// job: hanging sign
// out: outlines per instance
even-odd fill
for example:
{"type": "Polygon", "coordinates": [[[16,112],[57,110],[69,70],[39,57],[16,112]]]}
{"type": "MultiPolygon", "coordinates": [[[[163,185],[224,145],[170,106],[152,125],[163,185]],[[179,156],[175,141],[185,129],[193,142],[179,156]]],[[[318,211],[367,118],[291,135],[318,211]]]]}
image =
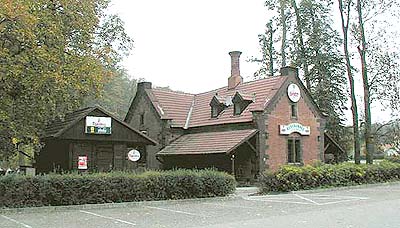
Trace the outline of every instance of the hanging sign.
{"type": "Polygon", "coordinates": [[[87,116],[86,119],[85,133],[92,134],[111,134],[111,117],[101,117],[87,116]]]}
{"type": "Polygon", "coordinates": [[[310,126],[303,126],[302,124],[298,123],[292,123],[288,125],[280,125],[280,134],[283,135],[289,135],[292,133],[296,132],[300,134],[301,135],[310,135],[310,126]]]}
{"type": "Polygon", "coordinates": [[[133,149],[129,151],[128,154],[128,160],[133,161],[135,162],[139,160],[141,156],[139,151],[134,149],[133,149]]]}
{"type": "Polygon", "coordinates": [[[87,165],[87,156],[78,156],[78,169],[81,170],[86,170],[88,168],[87,165]]]}
{"type": "Polygon", "coordinates": [[[300,100],[301,96],[300,90],[298,86],[299,85],[297,85],[293,83],[289,85],[287,90],[288,96],[291,101],[296,103],[297,102],[300,100]]]}

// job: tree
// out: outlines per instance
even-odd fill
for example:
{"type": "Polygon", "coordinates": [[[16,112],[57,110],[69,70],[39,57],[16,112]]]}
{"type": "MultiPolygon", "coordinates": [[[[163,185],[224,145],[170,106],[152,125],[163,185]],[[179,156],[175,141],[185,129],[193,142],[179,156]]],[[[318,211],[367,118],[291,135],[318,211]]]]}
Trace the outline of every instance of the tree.
{"type": "Polygon", "coordinates": [[[282,58],[282,63],[288,60],[292,65],[299,66],[307,88],[314,98],[321,109],[328,114],[327,129],[336,140],[340,140],[345,130],[343,124],[343,113],[347,96],[345,95],[346,85],[343,68],[343,62],[339,48],[341,44],[341,40],[338,34],[331,26],[333,24],[330,13],[332,6],[332,2],[321,0],[316,1],[308,0],[297,1],[291,0],[268,0],[265,4],[269,9],[274,11],[278,16],[272,17],[277,23],[277,29],[282,35],[279,40],[273,43],[281,42],[281,48],[274,53],[268,52],[267,45],[261,45],[263,56],[268,55],[279,53],[282,58]]]}
{"type": "MultiPolygon", "coordinates": [[[[393,108],[396,108],[398,102],[395,98],[400,86],[399,82],[400,78],[400,74],[398,65],[399,59],[396,51],[399,49],[394,46],[386,49],[383,44],[387,43],[388,32],[387,31],[388,25],[392,24],[395,20],[391,22],[388,21],[392,14],[397,14],[400,3],[395,0],[375,0],[369,1],[357,0],[356,8],[357,12],[357,22],[353,26],[354,37],[357,42],[357,48],[360,59],[361,73],[363,81],[364,103],[364,116],[365,132],[364,136],[366,145],[366,153],[367,163],[372,164],[375,151],[375,144],[373,136],[371,118],[371,103],[378,97],[383,104],[386,98],[393,108]],[[380,21],[380,17],[385,19],[380,21]],[[369,32],[365,32],[367,28],[369,32]]],[[[394,15],[394,19],[398,19],[399,15],[394,15]]]]}
{"type": "Polygon", "coordinates": [[[97,94],[102,90],[104,83],[111,80],[123,55],[127,54],[132,46],[132,41],[125,33],[122,22],[117,16],[104,14],[110,0],[71,1],[67,0],[0,0],[0,70],[0,145],[2,159],[6,159],[12,154],[9,149],[13,147],[13,139],[26,144],[39,145],[39,137],[48,122],[81,105],[85,96],[97,94]]]}
{"type": "Polygon", "coordinates": [[[113,114],[119,118],[123,120],[129,108],[129,105],[133,98],[136,92],[136,79],[130,79],[126,71],[124,70],[118,70],[113,78],[108,82],[106,84],[100,92],[99,96],[91,96],[86,98],[83,105],[84,107],[97,105],[102,107],[113,114]]]}
{"type": "Polygon", "coordinates": [[[261,34],[257,37],[259,37],[259,42],[261,49],[262,57],[261,59],[253,58],[249,60],[252,62],[256,62],[261,64],[260,69],[255,72],[254,75],[255,78],[261,78],[267,76],[273,76],[276,71],[274,67],[275,58],[273,57],[275,56],[273,34],[274,36],[275,31],[273,28],[273,24],[272,19],[266,26],[266,30],[265,34],[261,34]]]}
{"type": "Polygon", "coordinates": [[[349,41],[348,34],[350,22],[350,16],[352,4],[352,0],[346,0],[345,2],[342,0],[338,0],[339,10],[341,18],[341,22],[343,38],[343,45],[344,57],[346,65],[347,75],[350,88],[350,95],[352,115],[353,125],[354,154],[355,163],[360,165],[360,143],[358,118],[358,110],[356,98],[354,81],[352,65],[351,64],[349,50],[348,45],[349,41]]]}

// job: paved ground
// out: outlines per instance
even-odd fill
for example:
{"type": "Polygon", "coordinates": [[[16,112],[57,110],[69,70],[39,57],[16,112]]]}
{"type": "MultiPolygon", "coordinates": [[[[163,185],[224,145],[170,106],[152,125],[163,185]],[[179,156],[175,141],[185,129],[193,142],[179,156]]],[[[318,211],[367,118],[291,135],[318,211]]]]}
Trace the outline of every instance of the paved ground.
{"type": "Polygon", "coordinates": [[[126,227],[242,227],[319,227],[329,228],[384,227],[396,228],[400,227],[400,183],[395,184],[356,188],[314,192],[301,192],[286,194],[262,196],[248,196],[244,193],[231,197],[211,199],[133,203],[128,203],[113,205],[74,207],[61,208],[56,207],[17,211],[0,211],[0,227],[4,228],[9,227],[43,228],[64,227],[105,227],[109,228],[126,227]]]}

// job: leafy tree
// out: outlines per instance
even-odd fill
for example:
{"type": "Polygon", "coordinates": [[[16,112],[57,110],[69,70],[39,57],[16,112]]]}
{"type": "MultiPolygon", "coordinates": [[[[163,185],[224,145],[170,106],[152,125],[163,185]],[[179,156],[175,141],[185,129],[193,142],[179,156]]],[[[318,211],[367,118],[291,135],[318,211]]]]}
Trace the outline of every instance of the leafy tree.
{"type": "Polygon", "coordinates": [[[99,96],[91,96],[85,99],[83,106],[92,106],[96,105],[100,106],[104,108],[121,119],[124,119],[127,112],[129,108],[130,103],[136,93],[136,79],[130,79],[128,74],[123,70],[118,70],[115,76],[110,81],[106,83],[102,90],[100,92],[99,96]]]}
{"type": "MultiPolygon", "coordinates": [[[[365,119],[364,117],[365,130],[364,139],[365,137],[367,163],[372,164],[375,151],[375,145],[371,120],[371,103],[377,98],[384,104],[388,102],[393,110],[399,109],[398,100],[396,100],[400,86],[399,82],[400,78],[400,68],[397,66],[399,62],[398,49],[394,46],[389,48],[385,47],[389,40],[386,38],[390,37],[387,29],[389,25],[393,24],[400,17],[397,13],[400,6],[399,2],[395,0],[373,0],[369,1],[361,0],[357,0],[356,4],[357,16],[357,21],[353,26],[352,30],[357,46],[358,53],[360,58],[361,72],[363,83],[364,107],[365,119]],[[382,21],[378,18],[384,18],[382,21]],[[393,18],[392,22],[388,21],[393,18]]],[[[394,36],[391,40],[395,40],[394,36]]]]}
{"type": "MultiPolygon", "coordinates": [[[[327,129],[336,140],[339,140],[344,133],[343,120],[342,116],[345,109],[346,95],[346,82],[343,68],[344,64],[342,58],[339,48],[342,42],[337,32],[330,26],[334,23],[331,18],[330,12],[332,8],[332,1],[325,1],[321,0],[317,1],[307,0],[298,1],[290,0],[268,0],[265,4],[269,9],[274,11],[278,16],[272,17],[278,24],[275,30],[266,30],[266,34],[260,37],[268,37],[271,32],[279,31],[283,34],[278,41],[270,39],[260,39],[261,52],[263,56],[262,60],[278,59],[272,55],[280,54],[283,63],[290,59],[291,64],[299,66],[303,73],[303,78],[306,82],[306,86],[314,98],[321,109],[328,114],[328,118],[327,129]],[[270,52],[267,44],[281,42],[281,49],[274,52],[270,52]],[[290,35],[286,33],[290,30],[290,35]]],[[[271,65],[268,61],[264,61],[264,66],[261,67],[260,71],[271,65]]]]}
{"type": "Polygon", "coordinates": [[[358,116],[358,110],[356,97],[355,90],[354,79],[353,68],[351,64],[349,48],[349,31],[350,21],[351,17],[350,16],[352,4],[352,0],[338,0],[339,11],[340,13],[343,38],[344,59],[345,59],[348,80],[350,88],[350,95],[352,115],[353,125],[353,131],[354,153],[354,159],[356,164],[360,164],[360,150],[361,152],[360,143],[358,116]]]}
{"type": "Polygon", "coordinates": [[[43,129],[50,120],[80,106],[85,96],[97,94],[101,91],[105,82],[111,80],[120,61],[122,56],[128,53],[132,45],[132,41],[125,33],[122,22],[117,16],[104,14],[110,0],[89,0],[85,1],[65,0],[0,0],[0,66],[0,98],[0,159],[7,159],[12,153],[13,139],[26,144],[39,145],[39,138],[43,129]]]}

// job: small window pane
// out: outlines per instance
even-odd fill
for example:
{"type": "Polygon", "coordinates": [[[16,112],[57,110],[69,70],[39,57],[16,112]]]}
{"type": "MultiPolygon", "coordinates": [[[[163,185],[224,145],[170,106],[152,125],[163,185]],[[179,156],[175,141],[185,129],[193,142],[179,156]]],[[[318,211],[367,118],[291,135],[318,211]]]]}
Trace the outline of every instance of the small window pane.
{"type": "Polygon", "coordinates": [[[295,161],[296,163],[300,163],[301,162],[300,147],[300,140],[296,139],[295,142],[295,159],[296,157],[295,161]]]}
{"type": "Polygon", "coordinates": [[[293,145],[293,141],[294,140],[290,139],[288,141],[288,163],[293,163],[294,161],[293,145]]]}
{"type": "Polygon", "coordinates": [[[234,115],[240,115],[241,113],[241,109],[239,104],[235,104],[234,107],[234,115]]]}
{"type": "Polygon", "coordinates": [[[296,104],[291,104],[291,117],[297,117],[297,108],[296,104]]]}

